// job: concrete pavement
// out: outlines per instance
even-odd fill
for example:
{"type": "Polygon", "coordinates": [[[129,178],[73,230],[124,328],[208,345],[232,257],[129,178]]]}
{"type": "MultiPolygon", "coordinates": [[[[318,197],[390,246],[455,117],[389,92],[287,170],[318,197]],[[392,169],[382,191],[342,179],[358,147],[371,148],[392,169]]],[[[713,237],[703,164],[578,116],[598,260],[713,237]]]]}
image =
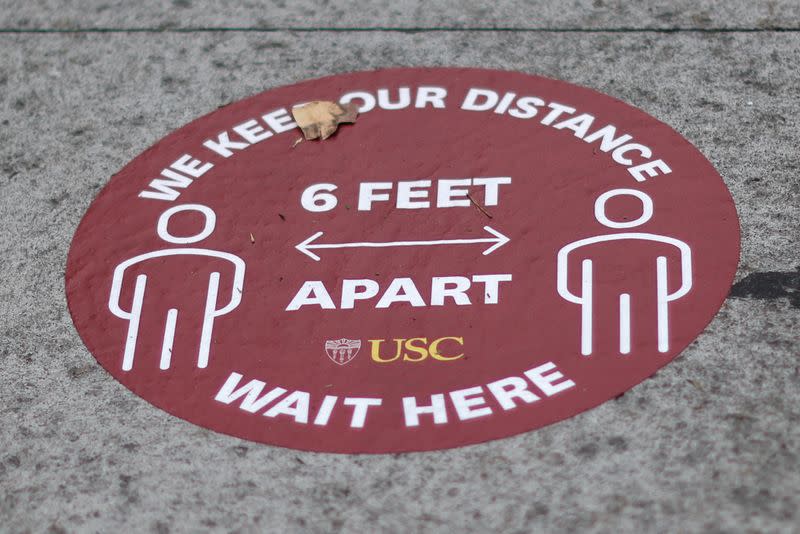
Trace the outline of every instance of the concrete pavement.
{"type": "Polygon", "coordinates": [[[800,25],[796,2],[748,3],[685,2],[685,9],[648,3],[635,7],[598,2],[543,3],[533,8],[509,2],[488,13],[476,3],[324,6],[303,2],[260,9],[243,3],[158,2],[139,8],[109,1],[61,7],[49,2],[2,2],[0,27],[12,29],[267,27],[373,27],[373,31],[0,32],[0,246],[3,252],[0,310],[3,339],[0,383],[0,532],[103,532],[111,530],[157,532],[435,532],[444,530],[522,532],[590,531],[793,532],[798,524],[800,386],[800,313],[796,298],[800,260],[800,142],[798,118],[800,31],[771,31],[800,25]],[[348,456],[305,453],[247,442],[202,429],[160,411],[121,386],[96,364],[72,326],[63,295],[63,268],[71,236],[94,195],[125,163],[175,128],[226,103],[272,87],[326,74],[401,65],[448,65],[520,70],[587,86],[629,102],[671,125],[699,148],[720,171],[736,201],[742,224],[742,259],[733,294],[704,334],[670,365],[623,396],[569,420],[512,438],[450,451],[390,456],[348,456]],[[615,31],[374,31],[374,27],[493,26],[529,28],[611,29],[615,31]],[[648,31],[681,26],[705,31],[648,31]],[[740,28],[754,31],[717,31],[713,28],[740,28]]]}

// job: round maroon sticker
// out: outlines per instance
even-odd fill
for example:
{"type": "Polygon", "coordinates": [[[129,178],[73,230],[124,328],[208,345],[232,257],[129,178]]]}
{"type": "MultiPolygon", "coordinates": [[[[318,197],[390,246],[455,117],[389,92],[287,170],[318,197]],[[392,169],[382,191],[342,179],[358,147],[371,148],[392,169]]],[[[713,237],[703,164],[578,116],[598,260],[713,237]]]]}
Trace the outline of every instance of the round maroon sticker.
{"type": "Polygon", "coordinates": [[[668,126],[616,99],[560,81],[513,72],[436,68],[396,69],[338,75],[271,90],[217,110],[165,137],[117,173],[89,208],[71,244],[65,287],[74,324],[94,357],[122,384],[154,405],[198,425],[243,438],[303,450],[380,453],[440,449],[509,436],[568,418],[621,394],[672,360],[704,330],[728,293],[739,258],[739,225],[733,201],[718,173],[694,147],[668,126]],[[325,140],[302,141],[296,110],[312,101],[331,101],[326,109],[359,110],[358,118],[325,140]]]}

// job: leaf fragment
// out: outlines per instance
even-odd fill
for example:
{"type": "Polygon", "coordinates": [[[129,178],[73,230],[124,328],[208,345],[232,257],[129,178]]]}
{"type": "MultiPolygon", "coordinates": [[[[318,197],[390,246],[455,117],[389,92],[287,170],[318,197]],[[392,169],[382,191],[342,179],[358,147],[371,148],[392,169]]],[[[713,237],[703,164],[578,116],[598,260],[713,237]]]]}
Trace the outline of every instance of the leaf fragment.
{"type": "Polygon", "coordinates": [[[314,101],[292,108],[293,119],[301,129],[306,140],[321,139],[326,139],[336,132],[340,123],[354,123],[358,116],[358,105],[351,102],[343,106],[335,102],[329,101],[314,101]]]}

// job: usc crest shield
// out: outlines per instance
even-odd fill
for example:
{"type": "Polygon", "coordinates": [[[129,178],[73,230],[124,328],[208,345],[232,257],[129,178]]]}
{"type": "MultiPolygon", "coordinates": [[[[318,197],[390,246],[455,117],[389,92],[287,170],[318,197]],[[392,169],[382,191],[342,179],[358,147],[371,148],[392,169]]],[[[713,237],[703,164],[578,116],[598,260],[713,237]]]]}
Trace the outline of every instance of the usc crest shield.
{"type": "Polygon", "coordinates": [[[341,365],[345,365],[354,359],[358,353],[361,346],[361,341],[342,338],[338,340],[327,340],[325,344],[325,350],[329,358],[335,363],[341,365]]]}

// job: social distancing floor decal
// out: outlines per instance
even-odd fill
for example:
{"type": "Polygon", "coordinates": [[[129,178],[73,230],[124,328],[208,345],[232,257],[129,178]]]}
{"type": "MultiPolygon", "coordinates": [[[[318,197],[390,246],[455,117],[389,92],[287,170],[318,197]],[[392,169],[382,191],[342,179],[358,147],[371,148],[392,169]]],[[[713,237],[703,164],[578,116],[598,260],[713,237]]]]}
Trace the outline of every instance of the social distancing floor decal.
{"type": "Polygon", "coordinates": [[[735,208],[722,179],[702,154],[671,128],[620,100],[564,82],[513,72],[472,69],[409,68],[337,75],[270,90],[213,112],[168,135],[121,170],[92,203],[74,237],[68,258],[66,289],[74,324],[92,354],[118,381],[154,405],[198,425],[250,440],[305,450],[380,453],[442,449],[510,436],[568,418],[623,393],[674,359],[710,323],[730,289],[739,254],[739,227],[735,208]],[[315,101],[332,101],[360,112],[328,139],[296,143],[302,132],[293,121],[292,107],[315,101]]]}

